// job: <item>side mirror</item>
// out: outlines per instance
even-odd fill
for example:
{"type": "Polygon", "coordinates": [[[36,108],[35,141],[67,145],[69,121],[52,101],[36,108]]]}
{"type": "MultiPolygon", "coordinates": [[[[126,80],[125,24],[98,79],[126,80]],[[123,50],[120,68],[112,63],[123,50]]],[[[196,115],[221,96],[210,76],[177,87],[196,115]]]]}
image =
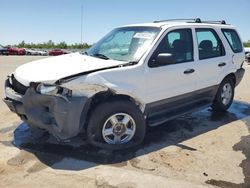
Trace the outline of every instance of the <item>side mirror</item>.
{"type": "Polygon", "coordinates": [[[158,54],[158,55],[156,59],[156,64],[163,65],[167,65],[176,63],[175,62],[175,60],[172,54],[168,53],[162,53],[158,54]]]}

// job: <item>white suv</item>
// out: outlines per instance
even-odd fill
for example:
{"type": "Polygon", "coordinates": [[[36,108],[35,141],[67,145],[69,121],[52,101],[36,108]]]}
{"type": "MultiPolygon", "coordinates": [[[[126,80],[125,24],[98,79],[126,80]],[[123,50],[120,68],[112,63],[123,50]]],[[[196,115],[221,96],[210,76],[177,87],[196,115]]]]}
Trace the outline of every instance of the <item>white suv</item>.
{"type": "Polygon", "coordinates": [[[70,54],[36,61],[18,67],[15,72],[8,77],[5,84],[6,97],[4,101],[12,111],[19,115],[28,125],[45,129],[59,139],[68,139],[83,131],[86,131],[89,142],[96,146],[104,148],[118,149],[130,147],[143,142],[147,126],[155,126],[164,123],[173,118],[195,110],[211,106],[215,111],[225,111],[230,107],[234,96],[234,89],[240,82],[244,74],[243,64],[244,60],[244,52],[242,43],[234,27],[223,22],[203,22],[199,19],[193,20],[171,20],[157,21],[153,23],[130,25],[117,28],[112,31],[87,51],[83,53],[70,54]]]}

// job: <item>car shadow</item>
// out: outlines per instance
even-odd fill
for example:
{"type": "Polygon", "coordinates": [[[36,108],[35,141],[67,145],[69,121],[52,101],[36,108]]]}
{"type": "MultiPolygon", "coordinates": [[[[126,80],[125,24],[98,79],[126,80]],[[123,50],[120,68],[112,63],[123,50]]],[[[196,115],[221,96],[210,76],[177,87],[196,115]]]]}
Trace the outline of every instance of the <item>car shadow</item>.
{"type": "Polygon", "coordinates": [[[20,124],[14,131],[14,136],[13,145],[21,149],[32,153],[44,164],[54,169],[73,170],[82,170],[102,164],[110,164],[120,166],[132,159],[161,149],[173,145],[186,150],[194,151],[198,149],[187,146],[182,143],[184,141],[197,136],[218,128],[234,121],[242,119],[250,115],[250,104],[238,101],[235,101],[227,113],[213,113],[210,108],[197,112],[183,116],[159,126],[151,128],[148,128],[144,143],[135,148],[118,151],[109,151],[93,147],[87,143],[85,134],[81,134],[78,136],[67,142],[58,142],[55,138],[44,131],[29,128],[25,123],[20,124]]]}

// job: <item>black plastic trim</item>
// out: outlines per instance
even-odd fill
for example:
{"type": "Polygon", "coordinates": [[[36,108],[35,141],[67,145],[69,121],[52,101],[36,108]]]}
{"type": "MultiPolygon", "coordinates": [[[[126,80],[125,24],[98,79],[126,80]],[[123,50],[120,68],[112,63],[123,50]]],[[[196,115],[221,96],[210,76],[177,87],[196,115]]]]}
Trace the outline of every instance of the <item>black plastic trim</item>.
{"type": "Polygon", "coordinates": [[[186,112],[188,112],[193,109],[199,108],[203,106],[211,105],[216,95],[219,85],[215,85],[215,86],[208,87],[200,90],[177,96],[147,104],[146,105],[144,113],[146,115],[149,122],[153,119],[156,119],[153,121],[157,121],[157,119],[162,119],[163,117],[166,119],[172,119],[172,117],[175,117],[186,112]]]}
{"type": "Polygon", "coordinates": [[[241,81],[245,73],[245,69],[243,68],[238,69],[235,73],[236,79],[235,87],[236,86],[241,82],[241,81]]]}

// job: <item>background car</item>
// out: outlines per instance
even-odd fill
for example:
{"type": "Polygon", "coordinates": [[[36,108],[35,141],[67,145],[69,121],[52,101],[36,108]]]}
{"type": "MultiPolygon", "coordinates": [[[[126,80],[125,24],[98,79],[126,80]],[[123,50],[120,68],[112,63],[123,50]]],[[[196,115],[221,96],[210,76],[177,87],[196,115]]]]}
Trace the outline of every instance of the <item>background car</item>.
{"type": "Polygon", "coordinates": [[[25,49],[21,48],[13,47],[9,47],[7,48],[8,50],[9,55],[25,55],[26,53],[25,49]]]}
{"type": "Polygon", "coordinates": [[[25,48],[26,54],[27,55],[39,55],[39,52],[37,50],[33,49],[29,49],[25,48]]]}
{"type": "Polygon", "coordinates": [[[52,56],[56,56],[66,54],[68,53],[60,49],[55,49],[50,51],[49,50],[49,55],[52,56]]]}
{"type": "Polygon", "coordinates": [[[245,59],[249,64],[250,62],[250,47],[246,47],[245,49],[244,47],[245,53],[245,59]]]}
{"type": "Polygon", "coordinates": [[[48,55],[48,51],[44,50],[37,50],[38,55],[43,56],[47,56],[48,55]]]}
{"type": "Polygon", "coordinates": [[[250,64],[250,52],[246,53],[246,56],[245,57],[247,62],[250,64]]]}
{"type": "Polygon", "coordinates": [[[1,45],[0,46],[0,55],[9,55],[9,52],[7,48],[1,45]]]}

